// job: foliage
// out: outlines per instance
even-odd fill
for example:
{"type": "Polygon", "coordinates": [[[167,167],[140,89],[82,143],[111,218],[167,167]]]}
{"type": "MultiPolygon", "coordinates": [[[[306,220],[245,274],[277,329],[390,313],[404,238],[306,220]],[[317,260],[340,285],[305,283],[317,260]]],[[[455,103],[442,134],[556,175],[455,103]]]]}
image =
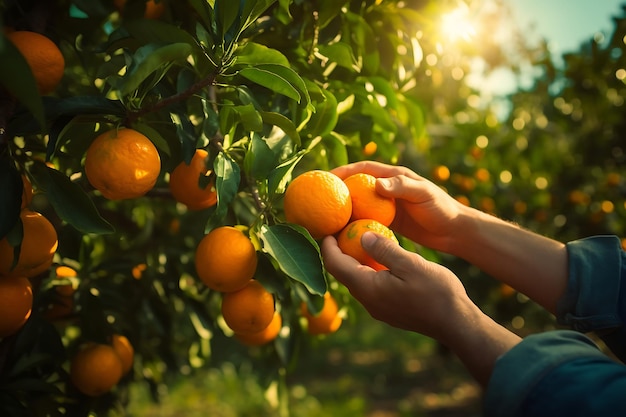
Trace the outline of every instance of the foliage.
{"type": "MultiPolygon", "coordinates": [[[[257,278],[274,293],[287,329],[273,344],[249,350],[266,387],[282,373],[296,370],[310,341],[298,312],[301,301],[320,308],[324,291],[332,290],[347,316],[353,312],[347,293],[323,270],[317,243],[304,229],[283,221],[282,196],[291,177],[309,169],[324,169],[367,158],[406,165],[427,176],[439,165],[446,165],[453,174],[440,182],[454,197],[562,240],[600,232],[624,235],[624,160],[621,111],[624,94],[623,18],[616,20],[616,31],[607,44],[595,42],[566,58],[564,72],[554,67],[546,48],[523,46],[524,59],[543,71],[532,90],[515,93],[512,112],[499,120],[492,107],[475,104],[478,96],[463,81],[472,57],[482,55],[492,69],[504,65],[518,72],[521,68],[496,45],[488,42],[453,59],[436,30],[435,20],[450,7],[447,2],[381,0],[206,0],[169,1],[161,19],[143,19],[144,1],[130,0],[121,12],[108,0],[2,1],[2,27],[43,32],[59,44],[67,63],[64,79],[54,95],[39,97],[29,67],[0,33],[0,54],[3,64],[0,74],[0,170],[0,234],[15,239],[21,194],[18,173],[26,174],[37,190],[32,206],[53,221],[61,241],[54,261],[77,269],[72,315],[51,321],[44,314],[56,296],[52,272],[34,278],[36,300],[32,316],[20,333],[0,341],[0,408],[2,414],[71,415],[123,411],[129,382],[143,381],[158,401],[163,383],[225,359],[224,351],[247,352],[232,337],[219,314],[220,294],[205,288],[195,276],[193,253],[203,235],[219,225],[243,225],[260,251],[257,278]],[[162,171],[156,187],[141,199],[107,201],[89,185],[81,163],[88,145],[102,130],[121,125],[134,128],[150,138],[161,153],[162,171]],[[85,398],[68,385],[67,360],[83,341],[105,341],[112,333],[126,334],[137,351],[135,369],[114,392],[98,398],[85,398]],[[190,212],[173,200],[167,187],[168,175],[181,161],[190,162],[196,148],[208,149],[218,198],[215,208],[190,212]]],[[[534,329],[550,325],[550,318],[537,312],[523,297],[506,297],[492,281],[473,279],[481,273],[462,263],[400,239],[405,246],[449,265],[464,279],[473,298],[503,322],[523,313],[534,329]]]]}

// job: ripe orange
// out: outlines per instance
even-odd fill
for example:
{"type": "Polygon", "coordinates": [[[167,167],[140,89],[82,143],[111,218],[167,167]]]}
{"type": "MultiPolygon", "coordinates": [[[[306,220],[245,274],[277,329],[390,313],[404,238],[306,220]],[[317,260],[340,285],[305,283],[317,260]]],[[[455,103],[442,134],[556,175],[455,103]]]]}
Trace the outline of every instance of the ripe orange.
{"type": "Polygon", "coordinates": [[[0,277],[0,338],[11,335],[18,331],[26,322],[30,316],[33,302],[33,297],[32,288],[29,280],[24,277],[0,277]]]}
{"type": "MultiPolygon", "coordinates": [[[[72,284],[64,284],[62,285],[57,285],[54,287],[56,295],[52,303],[48,305],[46,310],[43,313],[45,318],[49,320],[54,320],[64,318],[68,316],[72,313],[74,304],[73,295],[75,290],[72,284]]],[[[55,279],[61,280],[69,278],[73,278],[77,277],[77,273],[73,268],[63,265],[57,267],[55,270],[55,279]]]]}
{"type": "Polygon", "coordinates": [[[338,232],[348,223],[352,212],[352,203],[347,185],[336,175],[327,171],[313,170],[304,173],[293,179],[287,188],[284,198],[284,211],[287,222],[298,224],[306,228],[315,240],[338,232]]]}
{"type": "Polygon", "coordinates": [[[50,267],[58,245],[57,234],[52,224],[42,214],[27,209],[23,209],[20,214],[23,227],[23,237],[19,257],[17,263],[12,270],[14,258],[14,248],[8,243],[7,238],[0,240],[0,275],[21,276],[32,277],[45,271],[50,267]]]}
{"type": "Polygon", "coordinates": [[[122,365],[122,369],[123,375],[127,374],[131,369],[133,364],[134,358],[134,349],[132,345],[126,336],[119,334],[114,334],[111,340],[111,344],[113,348],[118,355],[121,361],[122,365]]]}
{"type": "Polygon", "coordinates": [[[371,219],[376,220],[386,226],[391,225],[396,213],[396,206],[395,199],[384,197],[375,191],[376,177],[363,173],[356,173],[343,180],[349,189],[352,205],[352,213],[350,221],[362,219],[371,219]]]}
{"type": "Polygon", "coordinates": [[[362,264],[377,270],[389,269],[374,260],[365,250],[361,244],[361,237],[366,231],[371,231],[393,240],[397,242],[397,239],[391,230],[382,224],[374,220],[368,219],[363,219],[352,222],[341,231],[337,238],[338,245],[342,252],[354,258],[362,264]]]}
{"type": "Polygon", "coordinates": [[[70,365],[70,378],[75,387],[83,393],[89,396],[99,396],[111,390],[119,381],[123,375],[122,361],[112,346],[104,344],[90,343],[81,349],[72,359],[70,365]]]}
{"type": "Polygon", "coordinates": [[[444,165],[440,165],[436,167],[435,167],[432,175],[434,180],[439,182],[443,182],[447,181],[450,177],[451,173],[448,167],[444,165]]]}
{"type": "Polygon", "coordinates": [[[209,153],[202,149],[197,149],[189,165],[183,161],[174,169],[170,175],[169,186],[173,196],[179,202],[185,204],[190,210],[199,210],[214,206],[217,202],[217,193],[213,181],[204,188],[201,188],[199,183],[201,176],[208,176],[212,172],[205,166],[205,161],[209,153]]]}
{"type": "Polygon", "coordinates": [[[333,333],[338,330],[342,322],[342,318],[338,313],[338,306],[336,301],[330,293],[326,292],[324,295],[324,304],[321,311],[317,315],[313,315],[308,309],[305,302],[301,304],[301,312],[308,322],[307,330],[309,334],[316,335],[333,333]]]}
{"type": "Polygon", "coordinates": [[[247,285],[238,291],[223,294],[221,310],[224,320],[230,329],[239,334],[248,334],[260,332],[270,325],[274,315],[275,309],[273,295],[266,290],[257,280],[251,280],[247,285]]]}
{"type": "Polygon", "coordinates": [[[258,346],[266,344],[274,340],[278,335],[282,327],[282,319],[280,314],[276,311],[275,311],[271,322],[266,328],[258,332],[247,334],[243,334],[235,333],[235,337],[242,343],[249,346],[258,346]]]}
{"type": "Polygon", "coordinates": [[[32,184],[28,178],[24,175],[22,175],[23,188],[21,208],[23,209],[29,206],[32,201],[33,197],[33,191],[32,184]]]}
{"type": "Polygon", "coordinates": [[[160,172],[161,166],[159,153],[154,145],[147,137],[135,130],[127,128],[109,130],[101,134],[92,142],[87,151],[85,161],[85,173],[92,186],[100,191],[104,197],[113,200],[137,198],[145,194],[154,187],[160,172]]]}
{"type": "MultiPolygon", "coordinates": [[[[145,8],[144,17],[147,19],[157,19],[161,17],[165,10],[165,0],[161,0],[157,2],[154,0],[147,0],[145,4],[145,8]]],[[[127,0],[114,0],[114,5],[119,11],[123,11],[127,0]]]]}
{"type": "Polygon", "coordinates": [[[45,36],[35,32],[25,31],[15,31],[6,34],[7,38],[12,42],[24,57],[28,64],[33,74],[38,87],[39,93],[43,95],[48,94],[54,91],[62,79],[65,67],[65,61],[61,52],[55,43],[45,36]]]}
{"type": "Polygon", "coordinates": [[[229,226],[223,226],[214,229],[202,238],[196,249],[195,256],[195,265],[198,276],[204,284],[215,291],[230,292],[242,289],[253,277],[256,271],[258,261],[255,248],[250,239],[239,229],[229,226]]]}

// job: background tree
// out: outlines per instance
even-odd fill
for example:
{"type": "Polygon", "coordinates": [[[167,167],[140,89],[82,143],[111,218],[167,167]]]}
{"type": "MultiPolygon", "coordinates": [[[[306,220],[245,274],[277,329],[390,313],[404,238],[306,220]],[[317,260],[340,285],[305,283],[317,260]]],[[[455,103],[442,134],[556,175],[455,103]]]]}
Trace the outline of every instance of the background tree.
{"type": "MultiPolygon", "coordinates": [[[[617,19],[615,32],[608,43],[598,39],[566,58],[564,70],[555,67],[545,45],[528,46],[521,37],[514,57],[498,42],[458,43],[463,49],[449,48],[438,22],[458,4],[426,1],[273,0],[211,1],[27,1],[3,1],[0,56],[5,64],[0,70],[0,232],[9,248],[8,263],[26,249],[27,227],[20,214],[26,209],[40,213],[53,225],[59,240],[50,264],[30,277],[34,298],[31,315],[20,330],[0,340],[0,410],[8,415],[87,415],[91,412],[123,414],[132,382],[144,382],[158,401],[163,387],[180,375],[188,376],[219,363],[251,359],[264,387],[278,386],[278,411],[287,414],[285,381],[297,379],[304,362],[317,363],[308,353],[322,338],[309,335],[301,304],[322,311],[325,292],[331,291],[338,304],[340,317],[352,320],[336,336],[354,340],[361,311],[323,269],[317,244],[305,229],[285,222],[281,198],[290,180],[300,173],[369,158],[408,166],[430,177],[461,200],[562,240],[599,232],[623,235],[623,143],[619,138],[623,92],[623,18],[617,19]],[[196,249],[206,233],[226,225],[235,227],[252,241],[257,255],[256,278],[274,295],[283,330],[267,344],[251,348],[240,342],[225,322],[220,307],[223,293],[208,288],[195,270],[196,249]],[[97,135],[125,127],[146,136],[158,151],[160,167],[155,185],[141,197],[111,200],[86,177],[85,156],[97,135]],[[134,364],[110,392],[89,396],[77,388],[77,377],[70,378],[70,364],[86,342],[114,347],[121,334],[134,350],[134,364]],[[522,61],[541,70],[533,88],[512,95],[512,110],[502,116],[465,83],[472,59],[479,57],[491,68],[507,67],[519,75],[522,61]],[[41,90],[36,69],[22,54],[11,32],[40,32],[60,47],[65,71],[54,92],[41,90]],[[198,149],[205,151],[195,173],[198,185],[213,192],[209,206],[198,209],[176,200],[171,173],[182,163],[192,165],[198,149]],[[31,202],[27,187],[35,189],[31,202]]],[[[493,283],[471,267],[401,240],[402,244],[430,258],[450,263],[485,310],[522,333],[552,326],[552,320],[523,298],[493,283]]],[[[95,171],[115,177],[122,165],[108,166],[95,171]]],[[[486,19],[498,20],[502,9],[486,19]]]]}

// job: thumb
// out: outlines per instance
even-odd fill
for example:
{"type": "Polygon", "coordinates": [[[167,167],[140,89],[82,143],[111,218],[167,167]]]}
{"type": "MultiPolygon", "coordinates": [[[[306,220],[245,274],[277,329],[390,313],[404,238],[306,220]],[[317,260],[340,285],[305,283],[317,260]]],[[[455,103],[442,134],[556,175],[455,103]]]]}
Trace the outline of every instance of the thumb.
{"type": "Polygon", "coordinates": [[[410,271],[415,265],[412,253],[407,251],[400,246],[397,242],[372,232],[365,232],[361,238],[361,244],[367,253],[378,262],[388,268],[395,275],[402,275],[402,272],[410,271]]]}

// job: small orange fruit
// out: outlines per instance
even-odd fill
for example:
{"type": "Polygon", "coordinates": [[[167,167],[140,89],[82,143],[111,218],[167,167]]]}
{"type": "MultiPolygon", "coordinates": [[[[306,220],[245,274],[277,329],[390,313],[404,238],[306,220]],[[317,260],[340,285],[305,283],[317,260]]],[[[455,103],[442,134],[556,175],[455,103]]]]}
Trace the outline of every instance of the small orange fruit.
{"type": "Polygon", "coordinates": [[[388,227],[391,224],[396,214],[396,206],[395,199],[382,196],[375,190],[376,177],[363,173],[356,173],[343,180],[349,189],[352,205],[352,213],[350,221],[362,219],[373,219],[388,227]]]}
{"type": "Polygon", "coordinates": [[[42,214],[27,209],[23,209],[20,214],[23,227],[23,238],[21,244],[19,257],[16,265],[12,268],[14,260],[14,249],[8,242],[7,238],[0,240],[0,275],[21,276],[32,277],[45,271],[51,266],[53,258],[58,246],[57,234],[52,224],[42,214]]]}
{"type": "Polygon", "coordinates": [[[276,311],[275,311],[271,322],[267,327],[259,332],[247,334],[243,334],[235,333],[235,337],[242,343],[249,346],[258,346],[266,344],[276,339],[282,327],[282,319],[280,314],[276,311]]]}
{"type": "Polygon", "coordinates": [[[32,310],[33,298],[32,288],[29,280],[24,277],[0,277],[0,338],[11,335],[18,331],[26,322],[30,316],[32,310]]]}
{"type": "Polygon", "coordinates": [[[199,182],[201,177],[210,175],[211,171],[205,166],[205,161],[208,156],[208,152],[202,149],[197,149],[189,165],[183,161],[174,169],[170,175],[169,186],[173,196],[179,202],[184,204],[191,210],[198,210],[208,208],[214,206],[217,202],[217,194],[213,180],[205,188],[201,188],[199,182]]]}
{"type": "Polygon", "coordinates": [[[337,176],[331,172],[319,170],[313,170],[304,173],[293,179],[287,188],[284,198],[284,211],[287,222],[297,224],[306,228],[314,239],[319,239],[327,235],[331,235],[341,230],[349,221],[352,211],[352,203],[347,185],[337,176]]]}
{"type": "Polygon", "coordinates": [[[332,295],[327,291],[324,295],[324,303],[321,311],[317,315],[313,315],[308,309],[305,302],[301,304],[301,312],[307,321],[307,333],[314,335],[327,334],[336,332],[342,323],[342,318],[338,313],[338,306],[336,301],[332,295]]]}
{"type": "Polygon", "coordinates": [[[369,219],[361,219],[350,223],[341,231],[337,238],[338,245],[342,252],[354,258],[362,264],[377,270],[389,269],[374,260],[365,250],[361,244],[361,237],[365,232],[370,231],[398,242],[396,237],[390,229],[379,222],[369,219]]]}
{"type": "Polygon", "coordinates": [[[154,187],[160,172],[161,166],[159,153],[154,145],[147,137],[135,130],[127,128],[109,130],[99,135],[91,144],[86,152],[85,165],[85,173],[92,186],[101,192],[104,197],[114,200],[137,198],[145,194],[154,187]]]}
{"type": "Polygon", "coordinates": [[[363,154],[366,156],[371,156],[376,153],[377,149],[377,145],[376,142],[372,141],[369,141],[363,148],[363,154]]]}
{"type": "Polygon", "coordinates": [[[451,173],[448,167],[444,165],[439,165],[433,169],[433,179],[436,181],[443,182],[447,181],[450,177],[451,173]]]}
{"type": "Polygon", "coordinates": [[[215,291],[230,292],[242,289],[253,277],[256,271],[258,261],[255,248],[250,239],[239,229],[229,226],[222,226],[212,230],[202,238],[196,249],[195,256],[195,265],[198,276],[204,284],[215,291]]]}
{"type": "MultiPolygon", "coordinates": [[[[147,19],[157,19],[161,17],[165,10],[165,0],[146,0],[145,5],[144,17],[147,19]]],[[[123,11],[127,0],[114,0],[114,5],[119,11],[123,11]]]]}
{"type": "Polygon", "coordinates": [[[131,369],[133,364],[134,358],[134,349],[132,345],[126,336],[119,334],[114,334],[111,339],[111,344],[113,348],[118,355],[121,361],[122,365],[122,369],[123,375],[127,374],[131,369]]]}
{"type": "Polygon", "coordinates": [[[121,359],[112,346],[104,344],[89,343],[80,350],[72,359],[70,365],[70,378],[75,387],[83,393],[89,396],[99,396],[111,390],[120,380],[123,375],[123,368],[121,359]]]}
{"type": "MultiPolygon", "coordinates": [[[[61,279],[75,278],[78,276],[77,272],[73,268],[66,266],[62,265],[55,268],[56,279],[63,280],[61,279]]],[[[55,289],[58,294],[65,297],[69,297],[73,295],[75,291],[71,284],[64,285],[59,285],[55,286],[55,289]]]]}
{"type": "Polygon", "coordinates": [[[266,290],[257,280],[251,280],[247,285],[238,291],[223,294],[221,310],[224,320],[230,329],[239,334],[249,334],[259,332],[269,326],[274,316],[275,308],[273,295],[266,290]]]}
{"type": "Polygon", "coordinates": [[[25,31],[14,31],[6,34],[7,38],[12,42],[24,57],[28,64],[32,72],[38,87],[39,93],[45,95],[54,91],[62,79],[65,67],[65,60],[60,50],[55,43],[45,36],[35,32],[25,31]]]}

